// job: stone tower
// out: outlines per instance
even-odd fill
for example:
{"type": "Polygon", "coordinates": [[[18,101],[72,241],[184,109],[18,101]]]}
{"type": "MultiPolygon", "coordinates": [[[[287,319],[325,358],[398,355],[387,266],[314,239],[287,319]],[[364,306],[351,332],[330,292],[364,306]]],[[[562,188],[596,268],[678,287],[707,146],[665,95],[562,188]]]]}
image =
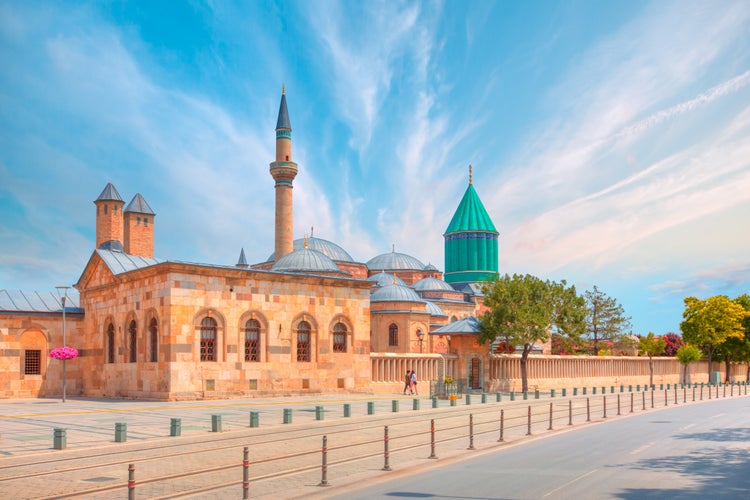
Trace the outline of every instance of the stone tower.
{"type": "Polygon", "coordinates": [[[445,263],[445,269],[444,280],[449,283],[461,283],[481,281],[498,274],[498,232],[473,186],[472,167],[469,166],[469,184],[457,209],[444,235],[445,263]]]}
{"type": "Polygon", "coordinates": [[[278,261],[283,256],[293,251],[293,202],[292,197],[293,181],[298,171],[296,163],[292,161],[291,127],[288,112],[284,88],[282,86],[282,93],[276,128],[276,160],[270,164],[270,172],[275,182],[275,235],[274,260],[278,261]]]}
{"type": "Polygon", "coordinates": [[[155,214],[140,193],[137,193],[125,209],[124,214],[124,252],[128,254],[135,255],[147,258],[153,258],[154,250],[154,230],[155,214]]]}
{"type": "Polygon", "coordinates": [[[96,206],[96,248],[100,248],[112,250],[123,251],[123,210],[124,202],[114,186],[109,182],[100,195],[94,202],[96,206]]]}

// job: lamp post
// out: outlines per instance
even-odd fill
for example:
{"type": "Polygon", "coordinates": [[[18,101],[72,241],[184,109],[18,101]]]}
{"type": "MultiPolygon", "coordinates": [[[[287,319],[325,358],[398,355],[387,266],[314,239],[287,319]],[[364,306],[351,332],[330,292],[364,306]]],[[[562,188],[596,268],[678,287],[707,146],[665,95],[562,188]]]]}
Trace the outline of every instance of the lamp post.
{"type": "MultiPolygon", "coordinates": [[[[68,286],[57,286],[58,293],[61,299],[63,316],[62,329],[62,342],[64,348],[67,345],[66,338],[66,306],[67,292],[70,287],[68,286]]],[[[66,401],[66,359],[63,359],[62,362],[62,402],[65,403],[66,401]]]]}
{"type": "Polygon", "coordinates": [[[417,336],[419,341],[420,353],[424,352],[423,351],[423,340],[425,333],[420,330],[419,329],[416,333],[417,336]]]}

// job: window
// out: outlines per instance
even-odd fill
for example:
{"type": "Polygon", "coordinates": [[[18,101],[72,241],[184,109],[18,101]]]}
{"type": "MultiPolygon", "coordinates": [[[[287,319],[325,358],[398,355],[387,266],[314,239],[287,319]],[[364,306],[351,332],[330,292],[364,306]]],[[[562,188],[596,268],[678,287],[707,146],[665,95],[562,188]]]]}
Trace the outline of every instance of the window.
{"type": "Polygon", "coordinates": [[[150,355],[149,362],[158,362],[158,326],[156,318],[152,318],[149,325],[150,355]]]}
{"type": "Polygon", "coordinates": [[[201,321],[200,344],[200,357],[201,361],[215,361],[216,359],[215,347],[217,334],[217,323],[213,318],[207,317],[201,321]]]}
{"type": "Polygon", "coordinates": [[[136,225],[140,226],[141,224],[141,219],[142,218],[138,217],[136,219],[136,225]]]}
{"type": "Polygon", "coordinates": [[[115,330],[114,326],[111,322],[107,329],[107,363],[115,363],[115,330]]]}
{"type": "Polygon", "coordinates": [[[254,319],[251,319],[246,322],[245,329],[245,342],[244,347],[245,357],[245,361],[251,361],[256,362],[260,361],[260,333],[261,327],[260,322],[254,319]]]}
{"type": "Polygon", "coordinates": [[[333,333],[333,352],[341,353],[346,352],[347,348],[346,344],[347,330],[346,325],[340,322],[334,326],[333,333]]]}
{"type": "Polygon", "coordinates": [[[113,205],[113,214],[117,214],[118,207],[117,205],[113,205]]]}
{"type": "Polygon", "coordinates": [[[128,330],[129,340],[128,344],[129,354],[129,362],[133,363],[137,361],[137,329],[135,320],[132,320],[129,325],[128,330]]]}
{"type": "Polygon", "coordinates": [[[24,375],[41,375],[41,350],[24,350],[24,375]]]}
{"type": "Polygon", "coordinates": [[[148,226],[148,220],[150,220],[146,217],[144,217],[143,222],[144,222],[144,226],[148,226]]]}
{"type": "Polygon", "coordinates": [[[398,326],[395,324],[391,324],[389,327],[389,346],[398,346],[398,326]]]}
{"type": "Polygon", "coordinates": [[[108,205],[104,205],[104,214],[107,215],[108,213],[108,205]]]}
{"type": "Polygon", "coordinates": [[[311,327],[309,323],[305,321],[301,321],[297,327],[297,362],[309,362],[311,358],[310,353],[311,327]]]}

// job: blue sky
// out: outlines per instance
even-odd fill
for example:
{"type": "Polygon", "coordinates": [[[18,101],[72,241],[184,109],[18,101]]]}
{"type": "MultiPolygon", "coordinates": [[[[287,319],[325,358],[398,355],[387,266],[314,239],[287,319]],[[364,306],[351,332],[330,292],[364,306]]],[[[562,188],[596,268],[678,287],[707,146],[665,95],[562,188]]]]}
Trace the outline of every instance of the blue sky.
{"type": "Polygon", "coordinates": [[[309,233],[338,243],[360,262],[395,248],[443,268],[443,233],[466,187],[469,163],[474,166],[474,184],[500,232],[500,270],[574,282],[581,292],[596,285],[623,305],[636,333],[678,331],[684,297],[747,293],[750,271],[750,3],[744,1],[520,2],[345,2],[327,1],[269,2],[0,2],[0,288],[48,290],[76,282],[94,247],[94,200],[109,181],[127,201],[140,192],[156,212],[155,254],[160,258],[234,265],[243,246],[250,262],[264,261],[273,250],[273,182],[267,170],[274,153],[274,132],[282,82],[286,85],[298,174],[294,187],[295,238],[309,233]]]}

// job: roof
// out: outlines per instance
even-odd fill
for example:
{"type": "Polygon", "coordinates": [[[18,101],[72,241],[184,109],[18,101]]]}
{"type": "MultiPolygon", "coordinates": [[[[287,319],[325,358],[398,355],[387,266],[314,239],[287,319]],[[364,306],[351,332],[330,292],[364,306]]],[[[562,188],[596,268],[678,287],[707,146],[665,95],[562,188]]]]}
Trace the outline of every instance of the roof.
{"type": "Polygon", "coordinates": [[[300,272],[304,273],[311,272],[319,272],[344,274],[330,258],[322,253],[308,248],[302,248],[285,255],[277,261],[272,267],[272,271],[295,272],[300,272]]]}
{"type": "Polygon", "coordinates": [[[403,280],[392,274],[386,273],[381,271],[380,273],[371,276],[367,278],[367,281],[375,282],[373,286],[377,286],[381,287],[393,284],[397,284],[405,286],[403,280]]]}
{"type": "Polygon", "coordinates": [[[126,207],[124,212],[128,212],[144,214],[151,215],[156,215],[151,208],[145,200],[140,193],[137,193],[126,207]]]}
{"type": "MultiPolygon", "coordinates": [[[[62,313],[62,303],[61,298],[54,292],[45,292],[14,290],[8,290],[4,289],[0,291],[0,311],[27,312],[56,313],[62,313]]],[[[71,294],[69,289],[66,301],[66,305],[65,309],[66,313],[83,313],[84,311],[79,304],[79,297],[78,293],[71,294]]]]}
{"type": "MultiPolygon", "coordinates": [[[[321,238],[307,237],[307,248],[317,251],[324,254],[332,260],[346,262],[354,262],[353,258],[340,246],[330,241],[321,238]]],[[[300,238],[293,241],[293,250],[299,250],[305,248],[305,242],[304,238],[300,238]]],[[[273,253],[269,256],[268,261],[275,261],[275,254],[273,253]]]]}
{"type": "Polygon", "coordinates": [[[241,248],[241,250],[238,261],[236,265],[238,267],[248,267],[248,263],[247,262],[244,250],[244,248],[241,248]]]}
{"type": "Polygon", "coordinates": [[[447,317],[447,316],[439,306],[433,302],[426,300],[426,311],[430,313],[431,316],[447,317]]]}
{"type": "Polygon", "coordinates": [[[164,262],[162,259],[148,258],[132,255],[116,251],[101,249],[94,250],[100,257],[111,271],[115,275],[143,268],[164,262]]]}
{"type": "Polygon", "coordinates": [[[474,189],[473,184],[469,184],[460,203],[453,216],[448,227],[445,232],[447,234],[455,232],[472,231],[484,231],[498,233],[480,198],[474,189]]]}
{"type": "Polygon", "coordinates": [[[422,271],[425,266],[417,259],[409,255],[393,251],[391,252],[382,254],[375,257],[368,261],[365,265],[371,270],[379,270],[383,271],[388,270],[411,270],[422,271]]]}
{"type": "Polygon", "coordinates": [[[433,277],[427,277],[415,282],[412,286],[415,290],[420,291],[444,291],[457,292],[451,285],[444,281],[433,277]]]}
{"type": "Polygon", "coordinates": [[[430,332],[430,334],[443,335],[466,334],[478,334],[480,322],[475,316],[469,316],[462,319],[436,329],[430,332]]]}
{"type": "Polygon", "coordinates": [[[370,301],[373,302],[412,302],[423,303],[424,301],[417,295],[415,291],[404,285],[392,284],[381,287],[372,293],[370,301]]]}
{"type": "Polygon", "coordinates": [[[104,189],[99,196],[95,201],[117,201],[124,202],[120,195],[112,183],[107,183],[104,189]]]}
{"type": "Polygon", "coordinates": [[[276,130],[283,129],[287,129],[291,131],[291,126],[288,114],[286,99],[284,90],[282,90],[281,102],[280,103],[279,112],[277,121],[276,130]]]}

